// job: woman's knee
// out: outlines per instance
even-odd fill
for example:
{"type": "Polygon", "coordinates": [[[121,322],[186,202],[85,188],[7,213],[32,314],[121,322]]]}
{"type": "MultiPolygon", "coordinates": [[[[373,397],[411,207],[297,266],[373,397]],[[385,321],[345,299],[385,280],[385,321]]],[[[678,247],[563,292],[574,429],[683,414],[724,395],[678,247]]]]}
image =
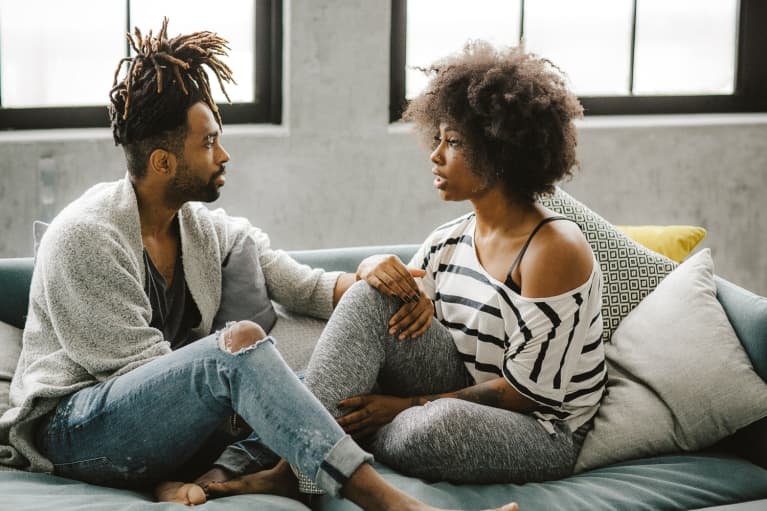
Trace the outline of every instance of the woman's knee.
{"type": "Polygon", "coordinates": [[[222,332],[222,345],[225,350],[231,353],[236,353],[257,343],[267,337],[266,333],[260,325],[252,321],[244,320],[228,325],[222,332]]]}
{"type": "Polygon", "coordinates": [[[358,281],[349,288],[342,297],[342,301],[353,304],[354,310],[386,311],[389,315],[389,311],[397,311],[402,304],[398,298],[384,295],[364,281],[358,281]]]}

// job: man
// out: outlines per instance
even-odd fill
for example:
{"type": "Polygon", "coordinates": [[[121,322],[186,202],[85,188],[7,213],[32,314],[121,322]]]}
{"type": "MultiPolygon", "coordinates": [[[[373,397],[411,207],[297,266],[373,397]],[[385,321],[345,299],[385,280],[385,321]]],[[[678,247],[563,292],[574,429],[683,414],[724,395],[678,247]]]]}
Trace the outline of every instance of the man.
{"type": "Polygon", "coordinates": [[[342,495],[369,509],[428,508],[389,485],[370,467],[371,456],[360,449],[288,369],[265,331],[274,320],[269,298],[300,312],[326,317],[355,276],[311,269],[270,248],[267,236],[243,219],[229,217],[221,210],[211,212],[200,203],[216,200],[225,181],[229,155],[221,145],[221,122],[203,65],[213,71],[221,85],[232,80],[230,70],[217,56],[226,55],[226,41],[209,31],[167,38],[167,18],[157,35],[128,37],[137,55],[120,62],[112,91],[110,110],[114,139],[125,150],[128,174],[124,180],[94,186],[56,216],[41,242],[34,271],[22,354],[11,388],[11,408],[0,420],[0,463],[47,472],[96,484],[135,488],[154,487],[156,499],[193,505],[206,502],[208,484],[230,480],[218,493],[267,492],[297,497],[296,481],[288,461],[333,495],[342,495]],[[227,270],[250,265],[252,273],[240,277],[262,283],[253,296],[258,322],[238,321],[209,336],[214,325],[227,320],[227,270]],[[212,465],[199,470],[200,461],[211,448],[220,423],[228,417],[241,417],[255,433],[225,450],[212,465]],[[123,62],[130,62],[126,78],[116,81],[123,62]],[[234,475],[263,468],[270,468],[232,481],[234,475]]]}

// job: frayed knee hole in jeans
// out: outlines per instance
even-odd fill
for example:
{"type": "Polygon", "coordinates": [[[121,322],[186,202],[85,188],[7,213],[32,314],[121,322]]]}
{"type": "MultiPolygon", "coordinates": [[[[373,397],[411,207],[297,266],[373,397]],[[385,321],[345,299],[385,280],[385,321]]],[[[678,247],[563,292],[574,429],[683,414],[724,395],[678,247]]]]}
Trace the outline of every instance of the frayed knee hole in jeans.
{"type": "Polygon", "coordinates": [[[225,352],[238,355],[254,349],[258,345],[269,338],[261,326],[250,321],[229,321],[221,331],[217,332],[217,339],[219,348],[225,352]]]}

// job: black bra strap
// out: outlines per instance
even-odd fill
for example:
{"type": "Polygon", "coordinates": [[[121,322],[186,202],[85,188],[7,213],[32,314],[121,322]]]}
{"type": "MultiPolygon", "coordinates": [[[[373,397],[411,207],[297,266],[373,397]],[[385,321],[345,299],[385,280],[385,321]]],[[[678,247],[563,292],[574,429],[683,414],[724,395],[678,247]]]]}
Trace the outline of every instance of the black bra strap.
{"type": "Polygon", "coordinates": [[[513,282],[511,276],[516,267],[521,261],[533,238],[544,225],[550,222],[558,220],[566,220],[571,221],[577,224],[574,220],[564,216],[553,216],[542,219],[531,233],[513,263],[509,271],[507,281],[513,282]]]}

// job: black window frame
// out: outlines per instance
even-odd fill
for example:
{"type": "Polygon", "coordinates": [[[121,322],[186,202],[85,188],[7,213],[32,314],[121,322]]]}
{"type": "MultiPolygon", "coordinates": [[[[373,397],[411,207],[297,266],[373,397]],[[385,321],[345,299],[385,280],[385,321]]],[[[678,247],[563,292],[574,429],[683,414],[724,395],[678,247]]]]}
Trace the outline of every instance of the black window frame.
{"type": "MultiPolygon", "coordinates": [[[[264,123],[278,124],[282,123],[282,50],[283,18],[282,0],[255,0],[255,39],[254,98],[253,102],[228,104],[224,103],[218,105],[225,124],[264,123]]],[[[18,108],[2,108],[0,96],[0,130],[59,129],[105,127],[110,126],[106,102],[100,106],[18,108]]],[[[126,1],[128,31],[132,32],[130,17],[130,0],[126,1]]]]}
{"type": "MultiPolygon", "coordinates": [[[[738,18],[738,53],[736,61],[735,85],[733,94],[715,95],[694,95],[644,96],[638,95],[616,96],[579,96],[587,116],[598,115],[692,114],[719,113],[767,112],[767,62],[763,58],[767,53],[767,39],[764,35],[764,28],[767,24],[767,3],[762,0],[740,0],[738,18]]],[[[392,0],[391,15],[390,122],[398,122],[407,103],[405,86],[406,62],[407,0],[392,0]]],[[[633,74],[633,41],[631,55],[633,74]]],[[[524,13],[524,0],[522,0],[522,10],[524,13]]],[[[636,11],[636,0],[633,5],[636,11]]],[[[521,25],[525,26],[522,18],[521,25]]]]}

